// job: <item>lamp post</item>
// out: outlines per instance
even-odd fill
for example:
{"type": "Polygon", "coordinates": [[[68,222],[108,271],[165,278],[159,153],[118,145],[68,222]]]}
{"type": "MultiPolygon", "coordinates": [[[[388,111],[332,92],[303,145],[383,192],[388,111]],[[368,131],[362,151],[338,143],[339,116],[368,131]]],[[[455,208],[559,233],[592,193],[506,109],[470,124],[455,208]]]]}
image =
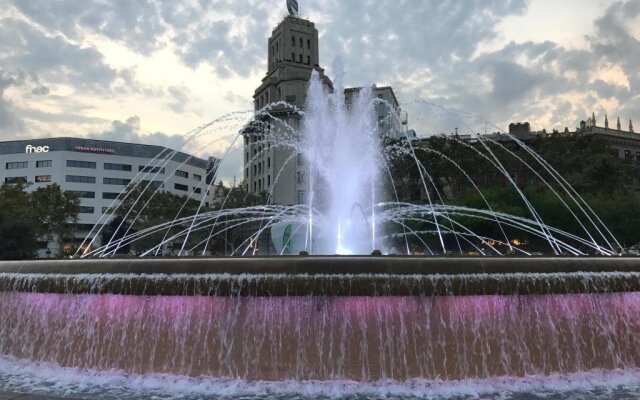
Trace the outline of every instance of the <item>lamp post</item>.
{"type": "Polygon", "coordinates": [[[45,253],[47,258],[50,258],[52,253],[50,249],[48,248],[47,247],[46,253],[45,253]]]}

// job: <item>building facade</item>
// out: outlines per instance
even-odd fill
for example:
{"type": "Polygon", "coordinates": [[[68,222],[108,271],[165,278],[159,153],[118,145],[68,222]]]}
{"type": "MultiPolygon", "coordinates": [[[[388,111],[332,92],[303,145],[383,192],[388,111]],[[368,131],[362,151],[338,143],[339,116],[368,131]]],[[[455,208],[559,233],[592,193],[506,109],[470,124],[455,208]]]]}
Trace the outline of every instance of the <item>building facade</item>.
{"type": "MultiPolygon", "coordinates": [[[[9,184],[20,182],[29,184],[27,190],[32,190],[52,184],[58,184],[62,190],[74,193],[80,198],[80,211],[77,224],[73,227],[74,235],[73,244],[79,246],[98,222],[102,225],[110,223],[111,217],[107,213],[109,207],[116,205],[118,196],[130,183],[148,183],[176,195],[187,196],[199,201],[204,200],[206,207],[211,202],[208,185],[217,165],[215,159],[205,160],[161,146],[76,138],[51,138],[0,142],[0,183],[9,184]]],[[[38,252],[41,257],[58,251],[50,242],[38,252]]],[[[93,244],[100,244],[100,237],[93,244]]]]}
{"type": "MultiPolygon", "coordinates": [[[[388,86],[379,87],[372,84],[371,91],[375,101],[375,116],[378,128],[380,134],[394,140],[399,140],[407,138],[411,139],[415,138],[415,132],[409,132],[408,127],[408,116],[406,112],[402,110],[392,87],[388,86]]],[[[363,88],[361,87],[345,88],[344,93],[347,107],[354,101],[358,94],[363,88]]]]}
{"type": "Polygon", "coordinates": [[[332,82],[325,74],[319,63],[318,31],[312,22],[290,14],[273,30],[268,42],[268,52],[267,73],[253,95],[256,114],[255,121],[244,129],[244,178],[248,193],[271,193],[271,203],[289,205],[303,203],[308,186],[304,178],[308,172],[303,158],[296,153],[295,146],[301,126],[301,115],[297,110],[303,109],[306,99],[307,88],[313,71],[317,71],[328,90],[332,90],[332,82]],[[259,114],[268,105],[268,114],[259,114]],[[282,145],[283,141],[289,141],[288,145],[282,145]]]}
{"type": "Polygon", "coordinates": [[[605,119],[604,126],[597,126],[595,116],[594,115],[586,121],[581,122],[580,126],[575,133],[585,135],[595,135],[601,137],[606,140],[611,148],[615,150],[620,158],[633,158],[636,166],[640,167],[640,133],[634,132],[633,123],[630,119],[629,123],[628,130],[624,130],[619,117],[615,129],[609,126],[608,116],[605,115],[605,119]]]}

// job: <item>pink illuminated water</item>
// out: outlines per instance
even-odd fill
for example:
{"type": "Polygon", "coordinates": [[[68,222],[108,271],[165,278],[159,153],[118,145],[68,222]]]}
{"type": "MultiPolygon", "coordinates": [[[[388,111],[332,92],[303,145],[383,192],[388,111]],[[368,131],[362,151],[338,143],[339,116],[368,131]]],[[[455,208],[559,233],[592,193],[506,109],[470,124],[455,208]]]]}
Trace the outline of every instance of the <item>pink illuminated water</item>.
{"type": "Polygon", "coordinates": [[[167,374],[184,377],[238,380],[245,382],[268,381],[348,381],[369,384],[386,380],[405,382],[413,380],[479,380],[578,373],[595,370],[614,371],[635,371],[640,365],[640,293],[585,295],[438,297],[165,297],[10,293],[0,293],[0,355],[14,359],[92,371],[121,371],[126,374],[167,374]]]}

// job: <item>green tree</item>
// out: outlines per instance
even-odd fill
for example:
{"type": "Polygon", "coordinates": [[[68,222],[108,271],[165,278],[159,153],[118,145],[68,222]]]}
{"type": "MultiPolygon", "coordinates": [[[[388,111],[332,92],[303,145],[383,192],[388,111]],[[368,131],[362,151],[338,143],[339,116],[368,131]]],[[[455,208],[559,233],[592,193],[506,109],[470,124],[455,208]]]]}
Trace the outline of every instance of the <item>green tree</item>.
{"type": "Polygon", "coordinates": [[[38,243],[34,228],[27,220],[17,218],[4,210],[0,211],[0,260],[13,260],[30,259],[35,258],[38,248],[38,243]]]}
{"type": "MultiPolygon", "coordinates": [[[[426,202],[425,185],[434,203],[442,202],[480,209],[489,209],[511,215],[534,219],[521,196],[504,175],[488,158],[504,167],[547,225],[584,237],[591,236],[601,241],[601,237],[551,174],[515,142],[507,141],[496,143],[460,142],[451,138],[431,137],[413,145],[413,151],[398,152],[401,156],[393,158],[391,168],[401,201],[426,202]],[[552,190],[556,191],[578,216],[584,227],[576,219],[552,190]],[[479,188],[490,206],[488,206],[469,181],[470,177],[479,188]],[[422,164],[426,185],[421,179],[417,163],[422,164]],[[463,174],[452,160],[468,174],[463,174]],[[415,199],[415,193],[421,194],[419,199],[415,199]],[[418,162],[413,157],[414,152],[418,162]]],[[[576,135],[558,133],[530,140],[527,145],[551,165],[587,202],[623,245],[629,246],[640,241],[640,234],[635,228],[640,222],[640,199],[635,189],[637,170],[630,159],[620,158],[615,150],[610,148],[606,141],[594,135],[576,135]]],[[[482,236],[503,239],[502,228],[509,236],[527,242],[530,250],[550,250],[547,241],[513,228],[501,227],[494,221],[470,217],[457,216],[455,220],[482,236]]],[[[412,222],[410,228],[418,231],[433,229],[433,224],[412,222]]],[[[444,238],[448,249],[454,243],[451,234],[444,238]]],[[[433,235],[422,238],[429,243],[437,243],[433,235]]]]}
{"type": "Polygon", "coordinates": [[[70,225],[77,221],[79,201],[77,197],[68,193],[62,192],[59,186],[55,184],[29,192],[27,185],[19,183],[17,184],[7,184],[0,186],[0,212],[4,226],[0,240],[8,246],[13,246],[17,248],[10,257],[5,251],[6,257],[16,258],[18,254],[28,258],[36,254],[32,250],[32,244],[36,242],[36,251],[38,241],[52,241],[60,245],[63,239],[70,234],[70,225]],[[17,229],[14,234],[8,227],[13,227],[17,229]],[[20,249],[25,249],[22,253],[20,249]]]}
{"type": "Polygon", "coordinates": [[[61,191],[60,185],[53,184],[33,190],[29,195],[33,216],[37,223],[36,233],[42,238],[50,242],[56,242],[60,246],[64,238],[69,237],[72,232],[71,225],[77,223],[80,203],[79,197],[71,193],[61,191]]]}

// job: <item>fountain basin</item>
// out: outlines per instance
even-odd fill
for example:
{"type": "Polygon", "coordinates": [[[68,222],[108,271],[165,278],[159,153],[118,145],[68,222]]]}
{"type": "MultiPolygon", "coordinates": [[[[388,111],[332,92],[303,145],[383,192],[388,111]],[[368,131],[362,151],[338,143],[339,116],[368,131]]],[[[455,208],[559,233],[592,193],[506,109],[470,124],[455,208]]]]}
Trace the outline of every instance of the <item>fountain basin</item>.
{"type": "Polygon", "coordinates": [[[92,372],[117,371],[134,376],[162,376],[249,382],[405,382],[420,381],[433,382],[577,374],[592,371],[625,371],[633,374],[640,369],[640,264],[633,258],[472,258],[376,257],[280,257],[274,258],[113,259],[12,262],[0,263],[0,360],[23,363],[92,372]]]}

